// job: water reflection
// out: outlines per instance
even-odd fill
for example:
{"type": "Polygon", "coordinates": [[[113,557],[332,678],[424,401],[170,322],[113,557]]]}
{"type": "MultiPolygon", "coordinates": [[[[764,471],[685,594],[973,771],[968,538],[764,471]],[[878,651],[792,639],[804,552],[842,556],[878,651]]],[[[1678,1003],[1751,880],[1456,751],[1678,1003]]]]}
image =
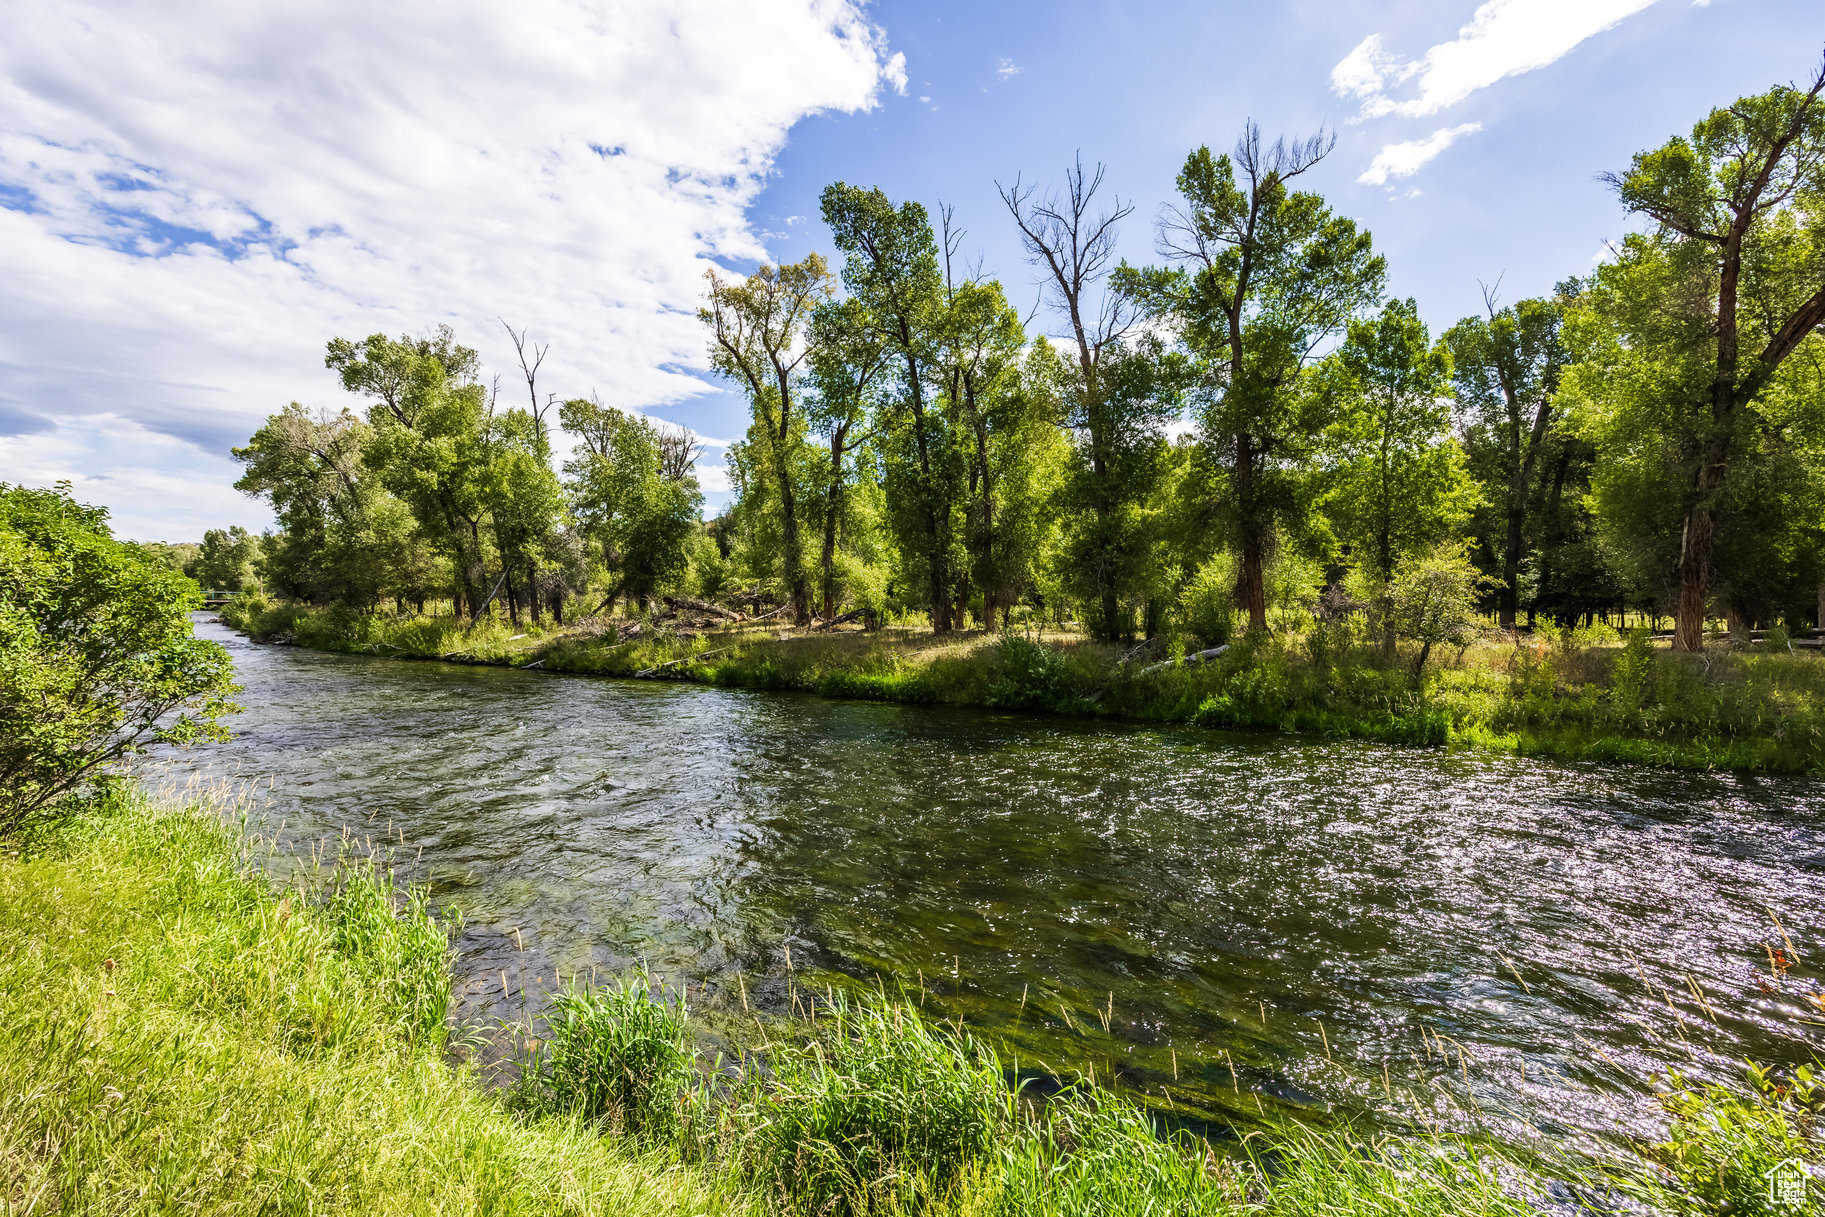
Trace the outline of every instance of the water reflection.
{"type": "Polygon", "coordinates": [[[397,843],[416,876],[463,913],[458,1011],[469,1018],[517,1014],[519,988],[638,959],[716,993],[740,970],[753,999],[784,1007],[788,950],[799,986],[837,975],[912,986],[1050,1069],[1092,1069],[1196,1112],[1329,1102],[1388,1121],[1476,1108],[1504,1135],[1637,1129],[1651,1115],[1647,1077],[1670,1066],[1717,1072],[1742,1056],[1791,1062],[1807,1055],[1804,995],[1825,983],[1770,977],[1764,944],[1780,945],[1771,911],[1803,950],[1825,931],[1825,816],[1816,782],[1561,766],[1354,744],[1125,727],[324,655],[254,646],[209,626],[236,654],[248,706],[232,743],[182,757],[179,767],[272,780],[263,814],[295,843],[338,832],[397,843]]]}

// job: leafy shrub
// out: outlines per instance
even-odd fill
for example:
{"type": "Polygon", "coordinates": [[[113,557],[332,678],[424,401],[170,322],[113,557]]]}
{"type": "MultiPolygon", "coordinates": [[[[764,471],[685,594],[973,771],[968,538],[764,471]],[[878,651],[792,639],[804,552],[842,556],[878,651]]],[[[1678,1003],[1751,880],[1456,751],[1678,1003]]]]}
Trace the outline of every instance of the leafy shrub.
{"type": "Polygon", "coordinates": [[[1065,698],[1068,674],[1065,658],[1058,649],[1013,633],[1001,635],[997,644],[995,658],[998,673],[990,684],[987,701],[990,706],[1019,709],[1055,707],[1065,698]]]}
{"type": "Polygon", "coordinates": [[[1230,641],[1235,631],[1236,611],[1233,596],[1237,564],[1233,555],[1225,551],[1202,564],[1180,594],[1179,609],[1186,629],[1206,648],[1222,645],[1230,641]]]}
{"type": "Polygon", "coordinates": [[[1627,631],[1622,651],[1615,658],[1612,679],[1612,701],[1617,710],[1625,714],[1635,714],[1654,702],[1654,658],[1649,630],[1643,628],[1627,631]]]}
{"type": "Polygon", "coordinates": [[[751,1163],[791,1210],[833,1217],[881,1211],[918,1211],[950,1192],[988,1153],[1008,1117],[1008,1095],[996,1057],[966,1036],[929,1023],[910,1007],[878,999],[853,1006],[839,996],[833,1011],[833,1032],[822,1042],[778,1047],[772,1059],[772,1085],[755,1095],[747,1110],[751,1163]]]}
{"type": "Polygon", "coordinates": [[[546,1038],[534,1072],[545,1089],[544,1104],[649,1143],[671,1142],[680,1130],[685,1097],[695,1079],[694,1058],[686,1026],[687,1012],[682,996],[672,1001],[660,985],[658,1001],[653,999],[653,980],[641,969],[603,988],[572,987],[556,994],[544,1019],[546,1038]]]}
{"type": "Polygon", "coordinates": [[[1673,1119],[1668,1140],[1654,1148],[1654,1156],[1672,1175],[1673,1187],[1652,1179],[1645,1184],[1646,1199],[1662,1211],[1686,1214],[1739,1214],[1745,1217],[1819,1211],[1804,1203],[1793,1209],[1771,1195],[1768,1173],[1780,1164],[1794,1162],[1811,1176],[1812,1199],[1825,1191],[1825,1129],[1825,1083],[1811,1067],[1800,1066],[1791,1078],[1777,1079],[1768,1068],[1750,1066],[1750,1087],[1745,1094],[1715,1085],[1687,1088],[1677,1074],[1671,1079],[1676,1088],[1662,1098],[1673,1119]]]}
{"type": "Polygon", "coordinates": [[[219,719],[237,709],[228,699],[235,690],[230,656],[220,646],[194,637],[188,614],[201,604],[193,582],[158,565],[139,548],[116,541],[108,530],[106,509],[76,503],[63,485],[48,491],[0,486],[0,834],[12,833],[55,817],[61,795],[109,773],[116,763],[157,743],[180,744],[227,736],[219,719]]]}

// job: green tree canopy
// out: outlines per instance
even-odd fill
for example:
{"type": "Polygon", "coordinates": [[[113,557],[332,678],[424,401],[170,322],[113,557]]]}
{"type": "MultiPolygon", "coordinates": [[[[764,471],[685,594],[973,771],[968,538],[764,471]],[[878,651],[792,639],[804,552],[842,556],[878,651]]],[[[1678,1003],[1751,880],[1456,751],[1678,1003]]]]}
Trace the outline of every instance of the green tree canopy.
{"type": "Polygon", "coordinates": [[[111,536],[105,510],[76,503],[66,487],[38,490],[0,485],[0,833],[13,833],[51,816],[57,798],[85,782],[102,776],[119,760],[158,744],[183,744],[227,735],[219,719],[238,708],[228,700],[235,688],[230,657],[219,645],[195,638],[188,614],[201,604],[195,584],[111,536]]]}

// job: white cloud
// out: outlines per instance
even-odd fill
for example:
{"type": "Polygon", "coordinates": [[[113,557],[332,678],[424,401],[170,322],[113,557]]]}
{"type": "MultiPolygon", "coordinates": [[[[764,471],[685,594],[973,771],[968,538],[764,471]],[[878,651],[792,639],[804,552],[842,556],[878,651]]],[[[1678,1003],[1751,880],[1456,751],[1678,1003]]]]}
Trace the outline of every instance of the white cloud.
{"type": "Polygon", "coordinates": [[[1418,60],[1404,61],[1384,49],[1381,34],[1370,34],[1332,69],[1332,90],[1340,96],[1358,98],[1362,103],[1359,119],[1391,114],[1418,118],[1435,114],[1501,79],[1549,65],[1586,40],[1651,5],[1656,0],[1486,0],[1453,40],[1433,46],[1418,60]],[[1398,100],[1387,95],[1390,89],[1416,79],[1417,95],[1398,100]]]}
{"type": "Polygon", "coordinates": [[[1006,80],[1021,73],[1022,67],[1007,56],[1003,56],[998,59],[996,67],[996,74],[999,80],[1006,80]]]}
{"type": "Polygon", "coordinates": [[[900,96],[906,96],[908,81],[905,56],[900,52],[895,52],[886,62],[881,71],[881,76],[894,90],[900,96]]]}
{"type": "Polygon", "coordinates": [[[1391,178],[1404,178],[1412,175],[1461,137],[1482,130],[1482,124],[1473,122],[1438,130],[1426,138],[1385,145],[1357,181],[1371,185],[1383,185],[1391,178]]]}
{"type": "Polygon", "coordinates": [[[540,386],[649,411],[703,393],[704,337],[693,312],[710,264],[765,255],[745,216],[791,126],[809,113],[870,108],[883,83],[903,91],[906,67],[853,0],[785,0],[765,7],[705,0],[625,0],[609,5],[540,0],[509,6],[462,0],[411,9],[338,0],[275,7],[192,0],[123,9],[102,0],[33,0],[11,7],[0,60],[0,404],[0,480],[89,484],[133,534],[178,537],[204,520],[231,522],[261,510],[225,489],[234,472],[225,450],[290,399],[338,406],[346,400],[321,362],[327,337],[414,331],[448,320],[502,377],[502,393],[522,392],[497,314],[552,345],[540,386]]]}

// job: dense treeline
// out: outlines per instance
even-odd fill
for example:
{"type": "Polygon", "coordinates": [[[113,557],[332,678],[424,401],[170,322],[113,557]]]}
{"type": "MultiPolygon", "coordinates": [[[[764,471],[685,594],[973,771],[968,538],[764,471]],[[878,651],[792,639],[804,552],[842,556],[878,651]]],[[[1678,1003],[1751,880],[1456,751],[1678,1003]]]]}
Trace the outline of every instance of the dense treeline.
{"type": "Polygon", "coordinates": [[[1400,614],[1432,616],[1439,637],[1475,608],[1507,625],[1633,613],[1675,621],[1678,646],[1700,649],[1706,624],[1812,626],[1825,600],[1825,71],[1806,88],[1781,87],[1718,110],[1609,180],[1639,227],[1592,274],[1564,279],[1549,296],[1508,302],[1487,288],[1484,311],[1434,335],[1412,299],[1387,299],[1387,266],[1368,233],[1308,188],[1333,140],[1266,141],[1251,124],[1228,155],[1195,149],[1155,227],[1156,264],[1118,261],[1116,237],[1133,213],[1080,161],[1054,189],[1015,181],[1000,194],[1043,286],[1051,336],[1031,336],[999,281],[961,263],[953,216],[839,181],[820,200],[840,267],[818,254],[738,278],[711,271],[701,313],[713,367],[749,398],[752,424],[727,455],[734,503],[706,525],[689,434],[589,400],[539,396],[540,349],[513,335],[530,404],[506,408],[456,337],[335,339],[327,360],[368,409],[314,415],[294,403],[240,448],[243,490],[269,497],[281,523],[245,565],[276,592],[317,603],[446,602],[470,618],[501,606],[514,620],[672,595],[786,605],[795,623],[923,615],[937,632],[1008,623],[1015,610],[1080,621],[1094,638],[1113,641],[1177,630],[1208,645],[1270,626],[1274,614],[1360,615],[1392,642],[1400,614]],[[553,451],[559,428],[575,446],[557,473],[553,451]]]}

